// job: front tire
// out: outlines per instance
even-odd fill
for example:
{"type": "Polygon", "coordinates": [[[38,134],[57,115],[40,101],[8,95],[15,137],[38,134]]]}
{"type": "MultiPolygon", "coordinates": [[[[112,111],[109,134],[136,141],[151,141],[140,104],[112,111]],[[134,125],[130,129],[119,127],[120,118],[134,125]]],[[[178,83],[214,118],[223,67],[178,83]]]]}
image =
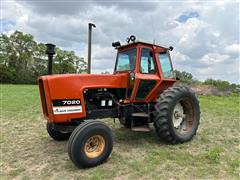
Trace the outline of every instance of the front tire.
{"type": "Polygon", "coordinates": [[[47,131],[50,137],[51,137],[55,140],[57,141],[61,141],[66,140],[70,137],[71,133],[65,133],[58,131],[53,128],[53,123],[47,122],[46,129],[47,127],[47,131]]]}
{"type": "Polygon", "coordinates": [[[111,131],[108,126],[103,123],[104,122],[96,121],[92,121],[88,122],[85,122],[79,125],[73,132],[69,140],[68,145],[68,153],[70,158],[77,167],[83,168],[87,168],[91,167],[96,166],[102,163],[108,158],[111,153],[113,146],[113,142],[112,138],[111,131]]]}
{"type": "Polygon", "coordinates": [[[164,91],[160,96],[155,106],[154,120],[154,124],[157,133],[160,138],[165,142],[173,144],[186,142],[191,140],[196,133],[199,124],[200,118],[200,109],[198,100],[195,95],[191,90],[191,89],[185,86],[178,86],[174,87],[171,87],[164,91]]]}

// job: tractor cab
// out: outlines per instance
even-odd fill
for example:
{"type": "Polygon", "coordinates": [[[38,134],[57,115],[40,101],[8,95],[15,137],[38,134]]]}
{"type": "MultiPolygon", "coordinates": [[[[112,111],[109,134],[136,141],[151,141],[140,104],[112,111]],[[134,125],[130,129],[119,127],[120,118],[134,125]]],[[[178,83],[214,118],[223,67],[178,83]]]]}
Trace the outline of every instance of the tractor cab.
{"type": "Polygon", "coordinates": [[[172,47],[168,48],[162,47],[157,45],[151,44],[144,42],[137,42],[133,42],[122,46],[117,42],[113,43],[118,52],[117,51],[117,56],[114,70],[114,74],[127,73],[129,78],[127,94],[127,98],[131,101],[146,101],[148,102],[153,101],[157,94],[162,90],[158,85],[164,82],[168,84],[176,81],[170,56],[169,51],[173,49],[172,47]]]}

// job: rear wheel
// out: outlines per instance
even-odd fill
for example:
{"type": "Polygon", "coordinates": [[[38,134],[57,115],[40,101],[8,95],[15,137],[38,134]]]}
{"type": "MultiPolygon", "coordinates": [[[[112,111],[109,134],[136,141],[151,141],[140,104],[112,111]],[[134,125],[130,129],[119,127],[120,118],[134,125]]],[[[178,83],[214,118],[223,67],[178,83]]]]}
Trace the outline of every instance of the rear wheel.
{"type": "Polygon", "coordinates": [[[70,137],[71,133],[68,132],[68,133],[61,132],[54,129],[53,127],[53,123],[47,122],[46,129],[47,127],[47,131],[50,137],[51,137],[55,140],[57,141],[61,141],[66,140],[70,137]]]}
{"type": "Polygon", "coordinates": [[[86,168],[95,166],[100,164],[104,162],[109,156],[112,150],[113,144],[112,138],[111,131],[108,126],[103,123],[104,122],[96,121],[91,121],[89,122],[85,122],[79,125],[73,132],[69,140],[68,147],[68,153],[70,158],[77,167],[79,167],[86,168]]]}
{"type": "Polygon", "coordinates": [[[171,87],[164,91],[160,96],[155,107],[154,125],[156,129],[157,133],[161,139],[169,143],[175,144],[176,143],[181,143],[186,142],[192,139],[196,132],[198,128],[200,117],[200,110],[199,103],[194,93],[188,87],[184,86],[177,86],[175,87],[171,87]]]}

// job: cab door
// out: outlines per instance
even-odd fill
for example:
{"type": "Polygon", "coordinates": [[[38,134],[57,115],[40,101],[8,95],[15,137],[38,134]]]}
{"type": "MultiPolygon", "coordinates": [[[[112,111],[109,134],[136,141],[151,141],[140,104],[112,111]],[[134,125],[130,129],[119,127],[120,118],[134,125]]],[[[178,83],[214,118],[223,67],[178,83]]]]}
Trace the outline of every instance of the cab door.
{"type": "Polygon", "coordinates": [[[147,46],[141,45],[138,50],[138,56],[136,66],[135,81],[133,91],[131,98],[132,102],[146,102],[150,101],[149,96],[160,80],[159,72],[157,66],[156,58],[152,46],[147,46]]]}

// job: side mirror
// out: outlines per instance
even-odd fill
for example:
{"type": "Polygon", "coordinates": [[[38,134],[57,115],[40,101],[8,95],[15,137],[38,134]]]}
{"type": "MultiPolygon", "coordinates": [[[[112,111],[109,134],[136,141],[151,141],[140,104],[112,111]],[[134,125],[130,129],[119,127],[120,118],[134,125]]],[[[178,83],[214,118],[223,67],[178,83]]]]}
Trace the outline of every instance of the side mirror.
{"type": "Polygon", "coordinates": [[[176,79],[176,80],[180,80],[181,79],[177,76],[176,71],[173,71],[173,74],[176,79]]]}

